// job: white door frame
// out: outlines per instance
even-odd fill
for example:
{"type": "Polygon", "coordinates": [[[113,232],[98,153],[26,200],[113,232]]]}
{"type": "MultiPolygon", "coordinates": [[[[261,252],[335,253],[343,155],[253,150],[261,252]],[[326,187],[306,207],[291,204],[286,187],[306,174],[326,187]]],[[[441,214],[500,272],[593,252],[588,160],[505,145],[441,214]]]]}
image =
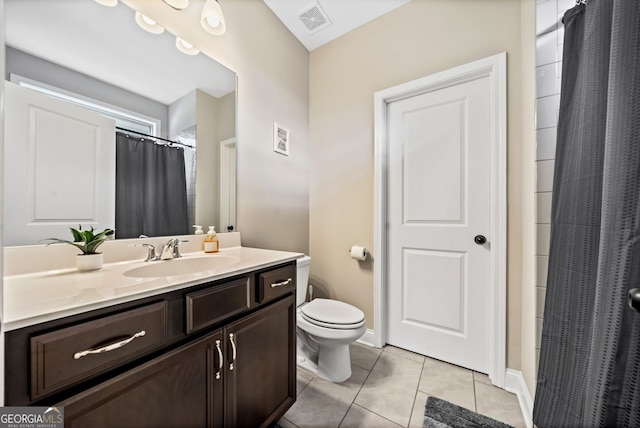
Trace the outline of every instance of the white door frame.
{"type": "Polygon", "coordinates": [[[387,338],[387,298],[387,231],[387,176],[388,172],[387,107],[389,103],[483,77],[488,77],[491,85],[491,110],[492,124],[491,159],[492,164],[491,189],[491,228],[489,241],[491,252],[490,310],[491,314],[490,349],[490,362],[489,377],[496,386],[504,388],[506,376],[506,249],[507,239],[506,222],[507,204],[506,181],[506,129],[507,125],[506,70],[506,52],[495,55],[393,87],[376,92],[374,98],[375,195],[374,210],[374,245],[377,261],[374,265],[374,342],[377,347],[383,347],[387,338]]]}

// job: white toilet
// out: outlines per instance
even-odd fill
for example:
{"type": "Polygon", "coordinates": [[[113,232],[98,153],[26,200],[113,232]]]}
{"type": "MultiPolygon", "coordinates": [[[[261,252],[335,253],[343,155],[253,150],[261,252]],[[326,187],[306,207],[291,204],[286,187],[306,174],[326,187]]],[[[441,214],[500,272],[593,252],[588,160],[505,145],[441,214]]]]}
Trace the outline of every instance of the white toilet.
{"type": "Polygon", "coordinates": [[[364,313],[359,309],[346,303],[334,300],[318,298],[306,303],[311,257],[305,256],[297,260],[297,364],[311,372],[332,382],[343,382],[351,376],[351,369],[349,345],[362,336],[366,330],[364,313]]]}

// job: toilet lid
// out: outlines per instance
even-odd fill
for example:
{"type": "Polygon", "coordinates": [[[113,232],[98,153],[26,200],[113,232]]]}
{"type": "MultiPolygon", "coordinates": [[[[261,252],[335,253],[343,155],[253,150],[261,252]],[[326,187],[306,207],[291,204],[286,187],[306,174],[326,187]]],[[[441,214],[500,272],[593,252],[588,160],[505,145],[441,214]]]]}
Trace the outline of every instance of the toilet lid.
{"type": "Polygon", "coordinates": [[[363,325],[365,321],[363,312],[357,308],[349,304],[335,300],[316,298],[302,307],[301,312],[305,319],[315,324],[330,328],[357,328],[363,325]]]}

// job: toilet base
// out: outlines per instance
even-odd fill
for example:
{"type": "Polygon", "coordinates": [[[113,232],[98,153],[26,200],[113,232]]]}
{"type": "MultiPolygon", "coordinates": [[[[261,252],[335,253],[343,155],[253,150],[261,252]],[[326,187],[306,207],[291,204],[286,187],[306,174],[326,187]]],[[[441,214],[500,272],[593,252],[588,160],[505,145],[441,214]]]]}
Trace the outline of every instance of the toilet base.
{"type": "Polygon", "coordinates": [[[335,347],[327,347],[319,346],[316,362],[314,358],[310,358],[299,350],[296,358],[298,366],[322,378],[335,383],[340,383],[349,379],[352,373],[351,369],[349,345],[344,345],[335,347]]]}

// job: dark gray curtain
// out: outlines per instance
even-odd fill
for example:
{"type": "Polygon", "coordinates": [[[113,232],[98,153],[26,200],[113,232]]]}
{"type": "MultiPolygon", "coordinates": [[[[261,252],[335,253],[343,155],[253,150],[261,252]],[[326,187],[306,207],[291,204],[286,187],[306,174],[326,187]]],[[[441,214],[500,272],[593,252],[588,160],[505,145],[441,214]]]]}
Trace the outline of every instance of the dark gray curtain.
{"type": "Polygon", "coordinates": [[[144,140],[118,132],[116,136],[116,212],[115,225],[117,238],[136,238],[142,234],[150,236],[163,236],[189,234],[184,155],[183,149],[154,143],[148,139],[144,140]]]}
{"type": "Polygon", "coordinates": [[[636,0],[589,0],[587,4],[574,7],[564,15],[565,34],[560,109],[553,190],[549,268],[539,368],[533,418],[537,427],[640,427],[640,315],[628,307],[627,298],[629,289],[640,286],[640,2],[636,0]]]}

